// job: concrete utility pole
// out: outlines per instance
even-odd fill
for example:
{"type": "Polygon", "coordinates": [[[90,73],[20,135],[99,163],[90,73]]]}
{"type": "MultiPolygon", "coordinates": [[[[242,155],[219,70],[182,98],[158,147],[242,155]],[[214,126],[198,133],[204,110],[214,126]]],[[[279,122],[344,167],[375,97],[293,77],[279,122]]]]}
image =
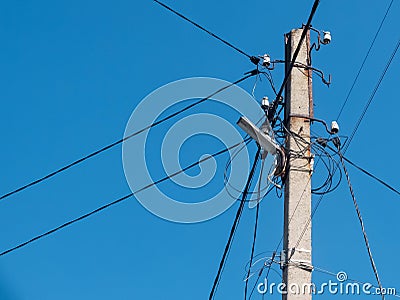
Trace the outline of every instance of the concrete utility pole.
{"type": "MultiPolygon", "coordinates": [[[[310,291],[311,285],[311,226],[310,222],[311,208],[311,179],[313,162],[309,145],[310,139],[310,118],[313,114],[311,70],[294,66],[286,86],[285,121],[286,127],[295,134],[287,134],[286,143],[286,150],[290,155],[288,162],[287,180],[285,185],[284,202],[284,249],[282,255],[283,280],[286,285],[287,293],[283,295],[283,300],[312,299],[310,291]]],[[[296,29],[285,35],[286,65],[287,70],[304,29],[296,29]]],[[[297,58],[296,62],[309,66],[310,35],[308,31],[297,58]]]]}

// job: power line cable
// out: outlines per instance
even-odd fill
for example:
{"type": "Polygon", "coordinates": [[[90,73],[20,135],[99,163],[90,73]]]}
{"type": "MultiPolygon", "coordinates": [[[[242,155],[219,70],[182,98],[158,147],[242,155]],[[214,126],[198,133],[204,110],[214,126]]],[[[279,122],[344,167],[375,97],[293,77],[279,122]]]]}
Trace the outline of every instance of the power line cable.
{"type": "MultiPolygon", "coordinates": [[[[361,227],[365,243],[368,253],[371,265],[380,289],[383,290],[378,271],[375,262],[373,258],[372,253],[369,242],[360,210],[357,202],[355,196],[353,188],[350,179],[345,162],[345,161],[341,152],[340,139],[336,137],[333,141],[338,150],[338,152],[344,172],[345,173],[349,188],[352,198],[353,202],[361,227]]],[[[382,299],[384,300],[385,298],[383,292],[382,295],[382,299]]]]}
{"type": "Polygon", "coordinates": [[[351,135],[347,141],[344,148],[344,153],[346,152],[358,129],[364,117],[376,94],[394,58],[399,48],[400,44],[400,39],[399,39],[387,63],[371,95],[362,112],[355,126],[351,135]]]}
{"type": "Polygon", "coordinates": [[[245,285],[244,300],[246,300],[247,299],[248,283],[252,265],[254,256],[255,246],[257,235],[258,222],[259,214],[259,208],[260,204],[258,201],[256,208],[255,222],[253,236],[253,240],[251,250],[250,260],[249,263],[249,267],[245,283],[245,285]]]}
{"type": "Polygon", "coordinates": [[[231,229],[219,266],[211,291],[209,295],[209,300],[213,299],[215,295],[217,286],[219,282],[222,272],[224,266],[227,258],[227,255],[231,246],[232,242],[234,236],[240,220],[244,206],[246,202],[247,195],[249,191],[256,167],[260,154],[260,148],[259,146],[256,155],[244,189],[242,194],[241,201],[239,206],[233,223],[231,229]]]}
{"type": "Polygon", "coordinates": [[[100,207],[92,211],[72,220],[65,223],[46,232],[36,236],[24,242],[6,250],[0,253],[0,257],[10,253],[28,245],[36,241],[54,233],[60,230],[73,224],[89,217],[121,202],[133,196],[134,194],[132,193],[125,196],[107,204],[100,207]]]}
{"type": "Polygon", "coordinates": [[[235,46],[229,42],[213,33],[204,27],[195,22],[191,20],[187,17],[165,4],[160,1],[156,0],[153,1],[155,2],[168,10],[183,19],[190,23],[196,27],[210,35],[236,51],[250,59],[250,61],[256,65],[258,64],[260,60],[258,57],[252,56],[235,46]]]}
{"type": "Polygon", "coordinates": [[[1,196],[0,195],[0,200],[3,200],[28,188],[38,184],[50,178],[55,176],[60,173],[69,169],[93,157],[122,143],[127,140],[144,132],[184,112],[204,102],[219,93],[251,77],[256,75],[259,71],[255,70],[238,80],[223,87],[218,90],[210,95],[191,104],[185,107],[180,110],[165,117],[131,134],[102,148],[87,155],[77,160],[42,177],[20,187],[1,196]]]}
{"type": "Polygon", "coordinates": [[[25,242],[19,244],[0,253],[0,257],[5,255],[16,250],[26,246],[36,241],[52,234],[62,229],[80,221],[100,212],[108,208],[126,200],[131,197],[153,186],[157,185],[190,169],[209,159],[214,158],[221,155],[226,152],[230,151],[232,149],[237,147],[247,140],[244,140],[233,145],[225,149],[219,151],[211,155],[205,157],[201,159],[197,162],[193,163],[182,169],[172,174],[166,176],[136,191],[116,200],[106,204],[92,211],[74,219],[52,229],[42,234],[36,236],[32,238],[25,242]]]}
{"type": "Polygon", "coordinates": [[[365,56],[356,76],[349,90],[344,102],[341,107],[338,114],[337,119],[338,121],[349,99],[352,92],[361,73],[367,60],[372,49],[379,34],[388,14],[391,8],[394,1],[395,0],[391,0],[391,1],[381,22],[376,33],[365,56]]]}
{"type": "MultiPolygon", "coordinates": [[[[344,156],[343,155],[343,159],[348,163],[363,173],[377,181],[383,185],[397,194],[400,195],[400,191],[396,189],[381,179],[371,173],[363,168],[359,166],[353,162],[349,159],[344,156]]],[[[328,145],[327,146],[327,147],[336,153],[338,152],[328,145]]]]}

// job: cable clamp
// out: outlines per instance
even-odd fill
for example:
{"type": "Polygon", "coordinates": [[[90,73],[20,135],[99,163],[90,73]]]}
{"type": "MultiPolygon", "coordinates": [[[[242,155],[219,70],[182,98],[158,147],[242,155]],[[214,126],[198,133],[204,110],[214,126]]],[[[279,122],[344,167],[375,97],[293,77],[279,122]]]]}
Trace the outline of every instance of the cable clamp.
{"type": "Polygon", "coordinates": [[[289,264],[292,263],[297,267],[307,271],[312,272],[314,270],[314,266],[311,263],[311,261],[303,260],[290,260],[289,264]]]}
{"type": "Polygon", "coordinates": [[[300,252],[311,253],[311,250],[306,249],[302,248],[292,248],[293,253],[295,251],[300,252]]]}
{"type": "Polygon", "coordinates": [[[286,253],[290,253],[291,256],[296,252],[311,253],[311,250],[302,248],[296,248],[294,247],[286,250],[282,250],[282,252],[286,253]]]}
{"type": "Polygon", "coordinates": [[[260,61],[260,58],[259,58],[255,56],[251,56],[250,59],[250,60],[253,64],[258,65],[260,61]]]}

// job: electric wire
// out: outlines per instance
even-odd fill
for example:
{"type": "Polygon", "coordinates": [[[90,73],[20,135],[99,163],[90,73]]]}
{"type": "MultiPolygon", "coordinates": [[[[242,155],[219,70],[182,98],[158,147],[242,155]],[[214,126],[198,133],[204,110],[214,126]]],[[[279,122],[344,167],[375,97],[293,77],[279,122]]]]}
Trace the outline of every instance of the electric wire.
{"type": "Polygon", "coordinates": [[[3,200],[28,188],[38,184],[44,181],[85,161],[122,143],[166,121],[208,100],[212,97],[221,92],[257,74],[258,72],[254,71],[245,76],[240,79],[221,88],[215,92],[210,95],[195,102],[185,107],[180,110],[169,115],[131,134],[102,148],[87,155],[64,166],[46,175],[31,182],[0,196],[0,200],[3,200]]]}
{"type": "Polygon", "coordinates": [[[336,161],[330,153],[326,151],[323,147],[322,147],[318,145],[314,144],[312,145],[313,149],[317,148],[317,150],[314,150],[316,153],[318,149],[319,151],[321,152],[317,155],[321,157],[321,162],[323,163],[327,170],[328,174],[328,176],[324,183],[320,186],[312,189],[312,193],[315,195],[319,195],[323,194],[324,195],[332,192],[336,190],[339,186],[341,182],[342,178],[342,173],[339,167],[339,162],[336,161]],[[339,171],[339,178],[334,186],[332,187],[333,183],[334,175],[333,171],[336,166],[339,171]],[[328,160],[328,162],[325,161],[325,155],[328,160]]]}
{"type": "MultiPolygon", "coordinates": [[[[237,188],[230,183],[229,180],[227,173],[228,175],[228,170],[231,165],[232,162],[236,157],[241,150],[253,140],[251,139],[245,139],[245,144],[235,152],[227,163],[225,167],[224,174],[224,183],[225,189],[228,194],[231,198],[237,198],[237,196],[235,196],[231,190],[232,190],[237,193],[242,193],[242,191],[237,188]]],[[[265,185],[267,186],[259,187],[259,191],[255,192],[250,192],[249,190],[248,195],[252,196],[248,198],[245,202],[253,203],[257,202],[261,202],[261,200],[267,196],[271,191],[269,187],[269,184],[265,185]],[[261,195],[261,192],[265,194],[261,195]],[[254,198],[253,195],[257,195],[254,198]]],[[[276,180],[278,180],[278,176],[276,176],[272,182],[274,188],[277,185],[276,180]]],[[[264,172],[262,169],[261,172],[260,177],[264,172]]]]}
{"type": "Polygon", "coordinates": [[[36,236],[28,240],[13,247],[3,251],[0,253],[0,257],[5,255],[16,250],[26,246],[36,241],[52,234],[62,229],[80,221],[100,212],[108,208],[126,200],[135,195],[153,186],[157,185],[190,169],[209,159],[214,158],[223,154],[239,146],[246,141],[241,141],[229,147],[219,151],[211,155],[204,157],[198,161],[189,165],[182,169],[172,174],[166,176],[156,181],[141,188],[136,191],[116,200],[106,204],[92,211],[74,219],[52,229],[42,234],[36,236]]]}
{"type": "Polygon", "coordinates": [[[346,152],[355,135],[358,130],[361,123],[366,114],[366,113],[372,102],[390,66],[399,48],[400,44],[400,39],[399,39],[387,63],[375,87],[371,94],[369,99],[364,108],[350,136],[348,141],[347,142],[344,147],[344,153],[346,152]]]}
{"type": "Polygon", "coordinates": [[[295,142],[300,150],[298,151],[290,151],[289,155],[293,158],[302,158],[310,147],[314,151],[314,155],[319,157],[319,158],[315,166],[317,166],[320,160],[323,163],[327,170],[328,176],[324,183],[320,186],[311,190],[313,194],[324,194],[332,192],[337,189],[340,184],[342,178],[342,174],[339,168],[339,178],[336,184],[332,188],[333,182],[334,174],[332,170],[334,166],[339,167],[339,162],[336,161],[330,153],[325,150],[326,149],[317,143],[318,139],[312,136],[310,138],[311,142],[308,141],[300,135],[292,131],[287,129],[283,122],[281,125],[284,132],[292,138],[295,142]],[[323,193],[319,191],[324,190],[323,193]],[[324,160],[327,159],[327,161],[324,160]]]}
{"type": "MultiPolygon", "coordinates": [[[[389,184],[384,181],[371,173],[363,168],[359,166],[353,162],[349,159],[342,155],[344,160],[351,165],[363,173],[380,183],[392,191],[399,195],[400,195],[400,191],[396,189],[389,184]]],[[[328,145],[327,145],[333,152],[334,150],[334,149],[328,145]]],[[[337,153],[336,150],[335,153],[337,153]]]]}
{"type": "MultiPolygon", "coordinates": [[[[240,147],[233,152],[228,161],[225,167],[223,177],[224,175],[224,186],[226,191],[231,198],[237,199],[238,196],[233,194],[233,192],[238,193],[242,193],[242,190],[232,185],[229,180],[228,172],[231,166],[233,161],[235,160],[242,150],[246,148],[251,141],[253,141],[247,134],[244,139],[245,143],[240,147]]],[[[268,189],[269,185],[268,183],[267,185],[262,187],[259,184],[259,188],[257,192],[249,191],[248,193],[251,197],[244,201],[246,202],[253,203],[257,202],[266,197],[271,191],[268,189]],[[257,195],[254,199],[253,195],[257,195]],[[260,195],[262,191],[264,194],[260,195]]],[[[275,186],[278,184],[275,182],[279,180],[279,176],[275,176],[271,183],[275,186]]],[[[259,125],[264,118],[263,116],[254,124],[259,125]]],[[[262,176],[264,168],[264,164],[263,163],[260,173],[260,179],[262,176]]],[[[261,178],[259,182],[261,185],[261,178]]]]}
{"type": "MultiPolygon", "coordinates": [[[[364,222],[357,202],[347,169],[346,164],[345,166],[345,161],[341,152],[340,142],[336,142],[335,145],[337,147],[339,156],[341,160],[341,162],[348,184],[352,199],[361,227],[365,243],[369,257],[371,265],[380,289],[383,290],[378,271],[375,262],[373,258],[372,253],[367,234],[365,228],[364,222]]],[[[384,300],[385,298],[383,294],[382,295],[382,299],[384,300]]],[[[338,141],[340,141],[339,138],[338,141]]]]}
{"type": "Polygon", "coordinates": [[[211,291],[209,295],[209,300],[212,300],[214,297],[216,292],[217,286],[219,283],[223,268],[225,264],[229,250],[231,247],[232,241],[234,236],[241,217],[245,202],[248,192],[250,188],[251,184],[255,171],[257,163],[259,159],[261,149],[259,146],[254,160],[253,165],[249,174],[246,185],[243,191],[241,199],[242,199],[239,206],[233,223],[230,232],[218,269],[211,291]]]}
{"type": "Polygon", "coordinates": [[[394,1],[395,0],[391,0],[391,1],[381,22],[376,33],[365,56],[361,65],[353,82],[348,92],[344,102],[341,107],[338,114],[337,119],[338,121],[349,99],[352,92],[361,73],[368,58],[371,51],[380,32],[388,14],[391,8],[394,1]]]}
{"type": "Polygon", "coordinates": [[[259,214],[260,203],[258,202],[256,206],[255,221],[253,236],[250,259],[249,264],[250,262],[250,267],[248,271],[247,276],[245,283],[245,285],[244,300],[248,299],[247,298],[248,284],[249,275],[250,277],[251,267],[253,263],[253,262],[255,247],[257,235],[258,222],[259,214]]]}
{"type": "Polygon", "coordinates": [[[153,1],[155,2],[176,15],[190,23],[201,30],[205,32],[216,39],[220,41],[231,48],[243,55],[249,58],[251,62],[257,65],[260,59],[254,56],[252,56],[247,53],[239,48],[235,46],[231,43],[213,33],[204,27],[193,21],[187,17],[165,4],[160,1],[156,0],[153,1]]]}

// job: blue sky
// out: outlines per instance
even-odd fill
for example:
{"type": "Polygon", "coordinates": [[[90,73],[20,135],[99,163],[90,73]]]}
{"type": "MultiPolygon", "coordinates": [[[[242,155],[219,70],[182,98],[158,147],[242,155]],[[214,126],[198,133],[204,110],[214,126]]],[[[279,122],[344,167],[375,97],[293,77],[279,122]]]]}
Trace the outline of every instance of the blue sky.
{"type": "MultiPolygon", "coordinates": [[[[129,117],[136,106],[148,93],[169,82],[189,77],[206,76],[234,81],[253,68],[251,63],[244,57],[174,16],[151,1],[8,1],[0,4],[0,34],[2,38],[0,53],[0,126],[3,143],[0,152],[1,171],[0,192],[5,193],[122,137],[129,117]]],[[[0,299],[204,299],[208,296],[235,212],[233,207],[217,218],[200,224],[183,225],[165,221],[149,213],[133,198],[31,245],[0,258],[0,299]]],[[[6,249],[130,192],[124,174],[119,146],[43,183],[14,196],[0,203],[1,250],[6,249]]],[[[333,82],[329,90],[317,79],[313,80],[316,116],[330,121],[336,116],[390,1],[322,1],[313,23],[314,27],[332,31],[333,41],[314,56],[313,64],[332,76],[333,82]]],[[[168,1],[169,4],[246,51],[255,55],[270,53],[273,58],[283,59],[283,34],[305,23],[313,1],[168,1]]],[[[315,265],[336,272],[343,270],[353,279],[375,282],[347,186],[344,181],[336,192],[325,197],[313,221],[313,259],[315,265]]],[[[397,135],[399,58],[396,57],[347,154],[355,162],[398,187],[397,135]]],[[[400,243],[396,237],[400,227],[397,221],[400,204],[398,196],[349,167],[353,184],[365,221],[376,262],[385,286],[400,288],[396,271],[400,266],[396,256],[400,243]]],[[[398,39],[400,4],[395,1],[358,83],[340,120],[342,134],[350,134],[357,119],[398,39]]],[[[254,211],[246,208],[215,299],[238,299],[242,297],[244,268],[249,258],[254,211]]],[[[282,233],[283,200],[273,196],[262,202],[256,253],[274,250],[282,233]]],[[[213,140],[189,145],[183,161],[196,161],[201,154],[217,151],[221,145],[213,140]]],[[[316,272],[313,279],[320,282],[329,277],[316,272]]],[[[240,84],[247,91],[251,91],[253,80],[240,84]]],[[[274,71],[275,82],[281,82],[282,70],[274,71]]],[[[255,92],[258,98],[271,91],[261,88],[255,92]]],[[[238,116],[227,114],[232,123],[238,116]]],[[[205,112],[210,108],[205,106],[198,111],[205,112]]],[[[226,157],[218,161],[224,166],[226,157]]],[[[183,194],[191,198],[190,190],[183,194]]]]}

